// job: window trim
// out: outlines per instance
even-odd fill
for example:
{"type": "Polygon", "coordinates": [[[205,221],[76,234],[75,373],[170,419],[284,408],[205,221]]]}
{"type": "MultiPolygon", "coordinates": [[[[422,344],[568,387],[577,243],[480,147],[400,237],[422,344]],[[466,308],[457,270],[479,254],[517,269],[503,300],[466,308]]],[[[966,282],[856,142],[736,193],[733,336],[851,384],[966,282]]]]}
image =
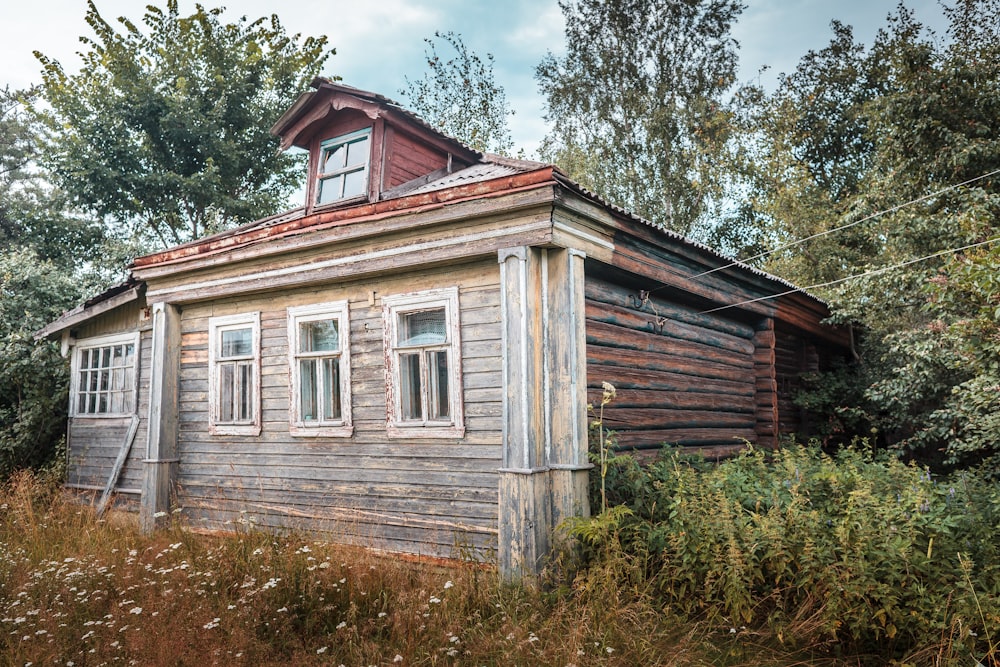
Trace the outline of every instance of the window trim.
{"type": "Polygon", "coordinates": [[[75,419],[121,419],[138,414],[140,354],[140,332],[127,332],[129,333],[104,335],[76,340],[71,360],[71,374],[69,415],[75,419]],[[81,413],[78,408],[79,396],[79,376],[82,352],[86,350],[124,344],[132,343],[134,347],[133,364],[133,382],[130,388],[131,394],[132,409],[128,412],[112,413],[81,413]]]}
{"type": "Polygon", "coordinates": [[[299,437],[349,437],[353,435],[351,383],[350,321],[348,301],[344,300],[287,308],[289,390],[289,431],[291,435],[299,437]],[[298,334],[298,323],[303,322],[315,321],[326,319],[338,319],[340,376],[341,419],[311,424],[302,421],[299,413],[300,397],[299,393],[298,334]]]}
{"type": "Polygon", "coordinates": [[[209,318],[208,340],[209,356],[209,385],[208,389],[209,411],[209,432],[214,435],[261,435],[261,357],[260,334],[260,311],[209,318]],[[252,357],[253,378],[250,401],[252,416],[250,422],[221,422],[220,417],[221,408],[218,384],[219,378],[218,365],[225,358],[219,358],[218,337],[221,331],[247,328],[248,325],[252,331],[252,357]]]}
{"type": "Polygon", "coordinates": [[[372,144],[372,127],[367,127],[347,134],[329,138],[320,142],[317,157],[313,203],[314,207],[323,207],[342,204],[354,200],[368,199],[369,193],[372,144]],[[344,145],[358,141],[363,138],[368,138],[368,150],[365,155],[365,161],[362,169],[346,167],[329,172],[322,171],[325,153],[329,150],[334,150],[338,146],[344,145]],[[324,182],[360,171],[363,175],[364,183],[364,193],[341,197],[325,202],[320,201],[324,182]]]}
{"type": "Polygon", "coordinates": [[[465,436],[464,415],[464,394],[462,384],[462,365],[460,327],[459,292],[457,287],[451,287],[383,297],[384,350],[386,375],[386,400],[387,435],[391,438],[461,438],[465,436]],[[398,355],[396,343],[398,330],[399,315],[441,308],[445,310],[447,339],[445,343],[449,354],[449,411],[452,417],[448,422],[425,420],[418,422],[403,420],[399,398],[401,394],[398,355]]]}

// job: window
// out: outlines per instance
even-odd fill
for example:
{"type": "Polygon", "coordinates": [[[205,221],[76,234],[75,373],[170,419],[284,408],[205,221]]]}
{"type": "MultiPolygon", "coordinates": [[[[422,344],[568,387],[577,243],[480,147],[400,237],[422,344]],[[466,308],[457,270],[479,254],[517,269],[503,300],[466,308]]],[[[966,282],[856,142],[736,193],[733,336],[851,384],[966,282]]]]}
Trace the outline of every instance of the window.
{"type": "Polygon", "coordinates": [[[383,314],[385,322],[388,397],[387,404],[388,432],[390,436],[409,437],[464,437],[462,406],[461,367],[457,288],[383,297],[383,314]]]}
{"type": "Polygon", "coordinates": [[[325,141],[321,144],[319,164],[316,203],[322,205],[367,194],[368,180],[368,169],[370,154],[370,127],[360,131],[325,141]]]}
{"type": "Polygon", "coordinates": [[[300,436],[350,436],[352,432],[350,386],[350,362],[348,304],[344,301],[288,308],[289,371],[291,392],[290,421],[290,433],[300,436]]]}
{"type": "Polygon", "coordinates": [[[209,319],[209,374],[210,432],[217,434],[258,435],[261,430],[259,401],[260,343],[260,319],[258,312],[209,319]]]}
{"type": "Polygon", "coordinates": [[[71,411],[76,416],[120,416],[134,414],[136,405],[136,354],[138,334],[131,333],[123,335],[111,336],[81,340],[77,345],[73,361],[73,395],[71,399],[71,411]]]}

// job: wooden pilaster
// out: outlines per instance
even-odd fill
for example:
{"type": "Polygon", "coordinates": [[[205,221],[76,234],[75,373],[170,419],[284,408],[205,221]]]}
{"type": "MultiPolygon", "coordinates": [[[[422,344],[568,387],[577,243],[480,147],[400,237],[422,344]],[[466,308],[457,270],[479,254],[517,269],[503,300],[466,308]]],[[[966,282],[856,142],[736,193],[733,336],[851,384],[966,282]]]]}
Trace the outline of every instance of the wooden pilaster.
{"type": "Polygon", "coordinates": [[[587,513],[587,460],[585,308],[583,284],[583,254],[573,250],[520,247],[500,251],[504,392],[502,465],[499,483],[499,568],[507,578],[530,577],[539,573],[550,550],[555,526],[568,516],[587,513]]]}
{"type": "Polygon", "coordinates": [[[180,354],[180,315],[177,307],[164,303],[153,303],[152,308],[152,339],[149,411],[147,444],[140,511],[140,524],[144,531],[151,531],[164,522],[164,515],[170,511],[170,502],[177,474],[178,382],[180,354]]]}

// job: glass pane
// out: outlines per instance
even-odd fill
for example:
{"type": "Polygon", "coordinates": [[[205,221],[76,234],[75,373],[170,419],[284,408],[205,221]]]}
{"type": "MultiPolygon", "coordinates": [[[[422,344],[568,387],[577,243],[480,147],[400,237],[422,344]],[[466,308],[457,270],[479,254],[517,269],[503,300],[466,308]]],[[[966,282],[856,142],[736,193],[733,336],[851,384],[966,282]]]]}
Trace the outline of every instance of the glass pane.
{"type": "Polygon", "coordinates": [[[306,322],[299,323],[299,352],[330,351],[339,351],[339,336],[337,319],[306,322]]]}
{"type": "Polygon", "coordinates": [[[250,363],[243,362],[239,365],[238,402],[238,420],[243,421],[250,421],[252,418],[251,409],[252,411],[251,398],[253,386],[252,377],[252,367],[250,363]]]}
{"type": "Polygon", "coordinates": [[[323,164],[321,168],[321,173],[327,173],[341,169],[345,166],[345,157],[347,153],[347,146],[341,145],[324,151],[324,157],[323,164]]]}
{"type": "Polygon", "coordinates": [[[123,402],[122,413],[131,413],[134,411],[133,400],[133,395],[131,391],[127,391],[123,393],[123,402]]]}
{"type": "Polygon", "coordinates": [[[111,393],[110,412],[116,414],[123,414],[123,404],[124,394],[118,390],[111,393]]]}
{"type": "Polygon", "coordinates": [[[83,393],[79,394],[77,412],[81,414],[87,414],[87,394],[83,393]]]}
{"type": "Polygon", "coordinates": [[[403,354],[399,355],[400,375],[400,398],[401,416],[403,420],[422,420],[420,385],[420,354],[414,353],[412,354],[403,354]]]}
{"type": "Polygon", "coordinates": [[[335,358],[327,358],[322,360],[323,368],[324,390],[324,417],[329,420],[338,420],[342,419],[341,406],[340,379],[339,368],[339,359],[335,358]]]}
{"type": "Polygon", "coordinates": [[[98,384],[99,380],[99,372],[92,371],[88,374],[90,375],[89,382],[89,390],[93,392],[97,392],[99,388],[98,384]]]}
{"type": "Polygon", "coordinates": [[[100,377],[100,390],[105,391],[109,390],[110,375],[110,371],[106,370],[99,371],[100,377]]]}
{"type": "Polygon", "coordinates": [[[347,173],[343,175],[344,185],[343,198],[358,196],[366,193],[367,184],[366,181],[366,171],[363,169],[356,171],[347,173]]]}
{"type": "Polygon", "coordinates": [[[349,167],[354,166],[362,166],[367,162],[369,151],[369,144],[368,137],[351,143],[348,147],[348,157],[345,166],[349,167]]]}
{"type": "Polygon", "coordinates": [[[113,365],[117,366],[121,366],[123,364],[124,350],[124,345],[118,345],[113,347],[113,365]]]}
{"type": "Polygon", "coordinates": [[[88,409],[85,411],[89,414],[93,414],[97,412],[97,394],[90,394],[89,396],[88,409]]]}
{"type": "Polygon", "coordinates": [[[101,357],[100,368],[106,368],[110,366],[110,356],[111,348],[107,347],[101,349],[101,357]]]}
{"type": "Polygon", "coordinates": [[[445,350],[429,352],[429,395],[430,401],[429,418],[435,420],[450,419],[448,355],[445,350]]]}
{"type": "Polygon", "coordinates": [[[300,382],[299,392],[300,394],[300,419],[305,422],[318,420],[317,407],[317,385],[316,368],[317,364],[315,360],[300,360],[299,368],[300,382]]]}
{"type": "Polygon", "coordinates": [[[234,368],[233,364],[223,364],[219,366],[219,418],[220,422],[232,422],[234,419],[233,406],[234,408],[234,368]]]}
{"type": "Polygon", "coordinates": [[[125,363],[130,366],[134,365],[134,344],[126,344],[126,356],[125,363]]]}
{"type": "Polygon", "coordinates": [[[440,344],[446,342],[446,325],[445,308],[440,309],[403,314],[400,319],[399,334],[399,346],[411,346],[440,344]]]}
{"type": "Polygon", "coordinates": [[[247,328],[245,329],[229,330],[221,332],[221,357],[248,356],[252,355],[252,329],[247,328]]]}
{"type": "Polygon", "coordinates": [[[108,412],[108,395],[102,392],[99,396],[99,402],[97,410],[99,413],[103,414],[108,412]]]}
{"type": "Polygon", "coordinates": [[[333,202],[341,199],[341,189],[343,180],[341,176],[334,177],[320,180],[318,184],[319,191],[317,195],[317,204],[323,204],[333,202]]]}

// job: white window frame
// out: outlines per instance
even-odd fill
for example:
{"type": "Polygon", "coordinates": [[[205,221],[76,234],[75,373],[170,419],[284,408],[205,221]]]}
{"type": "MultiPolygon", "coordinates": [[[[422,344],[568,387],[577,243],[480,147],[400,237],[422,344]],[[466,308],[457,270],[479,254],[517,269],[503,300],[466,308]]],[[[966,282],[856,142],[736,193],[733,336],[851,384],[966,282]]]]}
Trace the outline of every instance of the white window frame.
{"type": "Polygon", "coordinates": [[[353,433],[351,409],[351,367],[349,306],[347,300],[287,308],[289,383],[289,430],[291,435],[306,437],[350,437],[353,433]],[[299,323],[329,319],[338,320],[338,330],[339,383],[341,418],[336,420],[321,420],[314,423],[302,420],[300,412],[300,359],[311,357],[320,358],[332,356],[328,353],[317,353],[306,355],[299,353],[299,323]]]}
{"type": "Polygon", "coordinates": [[[320,143],[316,170],[315,189],[315,206],[320,207],[333,205],[356,199],[367,198],[369,189],[370,167],[372,147],[372,128],[368,127],[350,133],[325,140],[320,143]],[[365,154],[365,160],[363,166],[349,165],[327,172],[323,171],[326,154],[330,151],[335,151],[338,147],[357,142],[365,138],[368,143],[368,149],[365,154]],[[343,190],[346,176],[358,172],[363,173],[364,189],[362,193],[343,196],[343,190]],[[321,201],[322,191],[325,183],[331,183],[339,180],[341,196],[335,198],[325,202],[321,201]]]}
{"type": "Polygon", "coordinates": [[[72,417],[83,419],[118,419],[137,414],[138,404],[138,393],[140,342],[139,332],[121,334],[107,335],[77,340],[71,361],[70,405],[69,412],[72,417]],[[108,394],[125,392],[129,396],[131,405],[129,410],[122,412],[81,412],[79,409],[81,364],[83,351],[119,346],[133,344],[132,383],[119,389],[112,389],[113,380],[109,383],[108,394]]]}
{"type": "MultiPolygon", "coordinates": [[[[387,436],[397,438],[462,438],[465,434],[463,407],[462,368],[458,287],[395,295],[382,297],[384,328],[384,350],[386,362],[387,412],[387,436]],[[445,312],[447,340],[442,344],[434,347],[446,349],[448,354],[449,402],[450,420],[403,420],[400,397],[401,391],[399,354],[401,350],[424,348],[401,348],[396,344],[400,315],[442,308],[445,312]]],[[[427,383],[422,381],[421,403],[424,414],[427,406],[427,383]]]]}
{"type": "Polygon", "coordinates": [[[209,412],[210,416],[209,429],[210,433],[216,435],[259,435],[261,431],[261,386],[260,311],[233,315],[213,317],[209,319],[209,412]],[[250,409],[252,414],[249,420],[222,421],[219,385],[220,378],[219,365],[229,361],[251,361],[253,376],[251,383],[250,409]],[[223,331],[251,328],[252,334],[252,355],[237,357],[220,357],[220,336],[223,331]]]}

